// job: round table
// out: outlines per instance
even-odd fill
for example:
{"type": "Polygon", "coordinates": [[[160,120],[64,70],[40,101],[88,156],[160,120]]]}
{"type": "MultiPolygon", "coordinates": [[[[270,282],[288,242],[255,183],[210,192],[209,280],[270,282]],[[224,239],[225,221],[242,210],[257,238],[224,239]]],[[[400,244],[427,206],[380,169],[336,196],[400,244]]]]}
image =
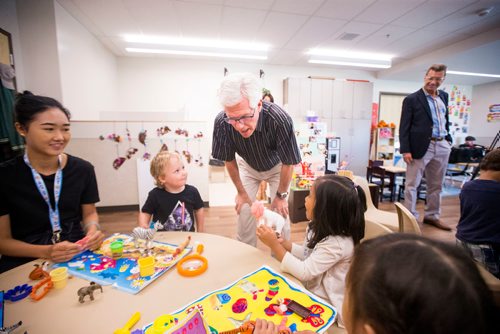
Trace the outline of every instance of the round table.
{"type": "MultiPolygon", "coordinates": [[[[90,302],[87,296],[83,304],[78,302],[77,289],[89,285],[88,281],[75,277],[69,279],[66,287],[60,290],[52,289],[44,298],[37,302],[28,298],[15,302],[5,301],[4,319],[7,326],[23,320],[21,332],[27,331],[31,334],[44,333],[111,333],[115,330],[124,326],[128,319],[136,312],[141,312],[141,319],[132,329],[138,329],[154,320],[162,314],[168,314],[186,305],[204,295],[217,289],[222,288],[264,265],[268,266],[281,273],[278,261],[270,256],[270,252],[266,252],[235,240],[213,234],[181,232],[158,232],[154,239],[178,245],[191,235],[191,247],[197,241],[204,245],[203,255],[208,261],[208,269],[203,274],[193,277],[180,276],[176,268],[172,268],[140,292],[134,295],[119,290],[109,285],[103,287],[103,294],[98,289],[94,293],[95,300],[90,302]]],[[[27,277],[34,268],[32,264],[43,262],[39,260],[20,266],[0,275],[0,290],[6,291],[24,283],[35,285],[37,281],[32,281],[27,277]]],[[[299,283],[293,276],[283,274],[290,280],[299,283]]],[[[330,331],[338,332],[339,328],[335,326],[330,331]]]]}

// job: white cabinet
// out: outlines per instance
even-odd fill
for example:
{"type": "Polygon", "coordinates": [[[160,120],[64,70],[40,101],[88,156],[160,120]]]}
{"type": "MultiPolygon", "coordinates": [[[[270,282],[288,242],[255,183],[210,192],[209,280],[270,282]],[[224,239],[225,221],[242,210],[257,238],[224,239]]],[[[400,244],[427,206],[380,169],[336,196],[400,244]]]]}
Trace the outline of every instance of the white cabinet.
{"type": "Polygon", "coordinates": [[[373,83],[367,82],[312,78],[286,78],[283,83],[284,93],[283,91],[285,109],[289,112],[295,122],[303,122],[308,110],[315,111],[321,122],[327,123],[328,132],[332,132],[342,139],[341,160],[347,160],[350,164],[348,168],[358,175],[364,175],[369,157],[370,128],[373,88],[373,83]]]}

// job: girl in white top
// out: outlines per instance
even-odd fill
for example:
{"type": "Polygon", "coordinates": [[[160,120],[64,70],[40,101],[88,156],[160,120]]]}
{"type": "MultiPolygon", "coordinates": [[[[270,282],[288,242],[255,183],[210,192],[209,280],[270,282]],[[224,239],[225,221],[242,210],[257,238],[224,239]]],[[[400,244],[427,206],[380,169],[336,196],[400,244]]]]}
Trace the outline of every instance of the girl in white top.
{"type": "Polygon", "coordinates": [[[281,263],[281,269],[291,274],[300,280],[308,290],[331,303],[339,311],[338,324],[343,328],[343,323],[341,313],[345,287],[345,278],[349,268],[355,245],[364,237],[364,212],[366,208],[364,191],[347,177],[335,175],[325,175],[316,180],[310,190],[310,194],[305,198],[306,216],[310,221],[303,246],[293,243],[288,240],[278,239],[274,231],[264,224],[257,228],[257,235],[262,242],[270,247],[275,256],[281,263]]]}

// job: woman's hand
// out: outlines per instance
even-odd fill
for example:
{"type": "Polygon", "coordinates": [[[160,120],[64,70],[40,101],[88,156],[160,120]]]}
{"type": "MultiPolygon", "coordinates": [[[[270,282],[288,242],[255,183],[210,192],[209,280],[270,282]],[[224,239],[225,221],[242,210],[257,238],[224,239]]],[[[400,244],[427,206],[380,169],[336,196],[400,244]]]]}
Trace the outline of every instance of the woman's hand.
{"type": "Polygon", "coordinates": [[[87,240],[85,249],[95,250],[98,249],[101,245],[104,239],[104,234],[99,230],[93,230],[95,231],[90,230],[87,234],[86,236],[87,240]]]}
{"type": "Polygon", "coordinates": [[[49,251],[48,257],[51,261],[56,262],[65,262],[71,260],[75,256],[83,251],[82,247],[75,243],[73,243],[66,241],[64,241],[50,246],[49,251]]]}

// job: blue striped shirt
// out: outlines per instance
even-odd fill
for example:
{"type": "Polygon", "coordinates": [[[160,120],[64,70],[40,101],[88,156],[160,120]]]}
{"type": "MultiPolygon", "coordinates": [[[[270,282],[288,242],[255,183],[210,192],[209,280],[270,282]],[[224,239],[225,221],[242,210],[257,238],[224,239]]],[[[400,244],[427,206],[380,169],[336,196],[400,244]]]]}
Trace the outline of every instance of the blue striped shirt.
{"type": "Polygon", "coordinates": [[[268,171],[281,162],[286,165],[294,165],[302,161],[294,132],[293,122],[290,116],[281,108],[277,105],[272,103],[263,102],[256,128],[253,134],[248,138],[243,137],[229,124],[224,121],[225,112],[221,111],[215,119],[213,135],[212,154],[215,159],[226,161],[231,161],[235,159],[235,153],[237,153],[254,169],[258,171],[268,171]]]}

